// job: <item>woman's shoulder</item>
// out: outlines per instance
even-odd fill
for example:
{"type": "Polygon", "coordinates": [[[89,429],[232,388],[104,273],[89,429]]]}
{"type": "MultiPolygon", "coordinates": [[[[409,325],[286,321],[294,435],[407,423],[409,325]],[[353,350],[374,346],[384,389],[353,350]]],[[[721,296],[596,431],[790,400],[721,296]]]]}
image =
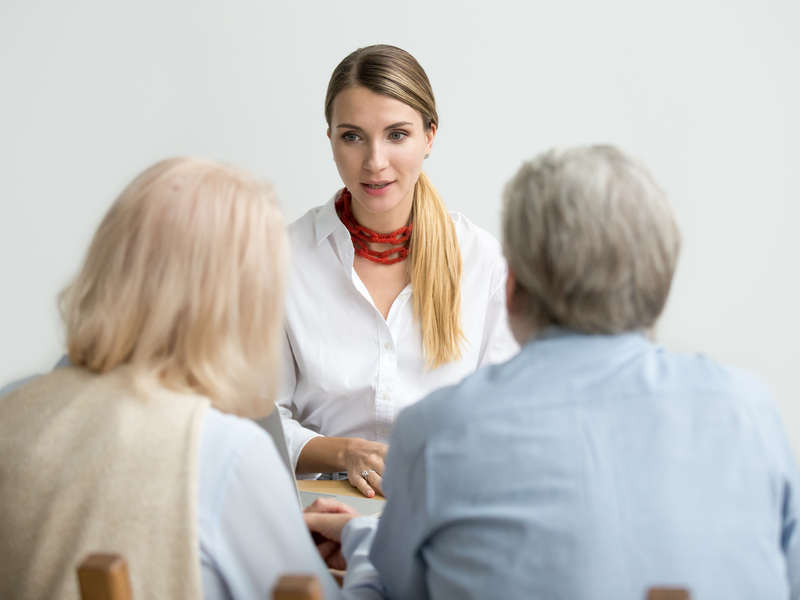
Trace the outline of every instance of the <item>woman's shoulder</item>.
{"type": "Polygon", "coordinates": [[[254,445],[263,446],[265,461],[276,462],[279,458],[277,451],[270,437],[261,427],[251,420],[224,413],[212,407],[208,407],[205,414],[200,436],[199,451],[200,479],[201,489],[207,486],[211,490],[219,490],[230,475],[236,471],[243,457],[254,445]]]}
{"type": "Polygon", "coordinates": [[[199,450],[199,511],[201,520],[211,518],[219,512],[221,504],[224,503],[230,485],[242,479],[272,477],[278,474],[285,474],[285,469],[274,442],[264,429],[251,420],[224,413],[210,406],[206,411],[200,437],[199,450]],[[253,454],[257,455],[257,461],[252,461],[253,454]]]}
{"type": "Polygon", "coordinates": [[[327,235],[331,231],[322,231],[323,229],[330,230],[338,223],[338,216],[335,211],[334,204],[342,190],[338,190],[325,204],[314,207],[308,210],[305,214],[294,221],[288,227],[289,237],[292,244],[315,240],[320,233],[327,235]]]}
{"type": "Polygon", "coordinates": [[[264,430],[252,420],[225,413],[213,407],[208,407],[205,416],[201,436],[201,462],[204,457],[204,449],[209,457],[221,458],[235,455],[254,442],[268,436],[264,430]]]}
{"type": "Polygon", "coordinates": [[[455,226],[456,232],[462,252],[475,250],[484,254],[488,252],[492,257],[502,255],[502,249],[500,244],[496,238],[489,232],[475,224],[460,212],[450,211],[450,214],[455,226]]]}
{"type": "Polygon", "coordinates": [[[477,281],[489,281],[492,291],[505,280],[507,268],[501,245],[493,235],[475,224],[462,214],[457,212],[450,212],[455,226],[463,261],[465,276],[475,275],[477,281]]]}

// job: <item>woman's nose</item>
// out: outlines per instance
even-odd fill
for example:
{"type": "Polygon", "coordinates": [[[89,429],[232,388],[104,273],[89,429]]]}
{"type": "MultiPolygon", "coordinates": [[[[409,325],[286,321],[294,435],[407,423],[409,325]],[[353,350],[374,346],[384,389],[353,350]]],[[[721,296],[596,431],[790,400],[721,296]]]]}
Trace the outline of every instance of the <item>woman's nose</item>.
{"type": "Polygon", "coordinates": [[[382,148],[380,143],[375,143],[368,146],[368,153],[365,159],[364,168],[373,172],[377,172],[385,169],[388,165],[388,161],[385,149],[382,148]]]}

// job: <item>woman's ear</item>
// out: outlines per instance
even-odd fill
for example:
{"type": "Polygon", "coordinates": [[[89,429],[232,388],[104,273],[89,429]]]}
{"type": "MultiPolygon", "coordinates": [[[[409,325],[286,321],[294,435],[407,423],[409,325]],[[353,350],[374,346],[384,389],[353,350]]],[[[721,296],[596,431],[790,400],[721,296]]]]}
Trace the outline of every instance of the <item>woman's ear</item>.
{"type": "Polygon", "coordinates": [[[430,128],[426,133],[426,153],[428,156],[431,152],[437,128],[435,124],[431,123],[430,128]]]}

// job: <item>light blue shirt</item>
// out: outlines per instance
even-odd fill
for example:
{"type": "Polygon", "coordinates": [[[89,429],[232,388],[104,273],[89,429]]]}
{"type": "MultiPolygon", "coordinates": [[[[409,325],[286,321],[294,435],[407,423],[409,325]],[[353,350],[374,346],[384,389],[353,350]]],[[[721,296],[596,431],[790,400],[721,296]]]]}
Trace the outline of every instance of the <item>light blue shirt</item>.
{"type": "Polygon", "coordinates": [[[443,599],[524,598],[615,600],[645,598],[647,588],[657,585],[688,586],[694,600],[796,599],[800,594],[800,475],[775,406],[768,392],[751,377],[702,357],[670,354],[635,332],[618,336],[587,336],[549,329],[543,338],[530,343],[510,362],[480,370],[457,386],[440,390],[402,413],[393,432],[383,484],[388,499],[370,554],[391,598],[443,599]]]}
{"type": "MultiPolygon", "coordinates": [[[[343,553],[349,566],[343,591],[339,589],[317,551],[304,522],[294,484],[270,436],[252,421],[225,414],[210,407],[205,415],[200,436],[197,509],[202,585],[205,600],[264,600],[272,597],[272,590],[281,574],[315,574],[320,581],[326,599],[364,597],[362,589],[379,589],[376,572],[368,560],[368,550],[374,531],[370,528],[350,528],[342,539],[347,546],[343,553]]],[[[34,376],[9,384],[0,390],[0,397],[35,378],[34,376]]],[[[57,368],[71,364],[66,357],[58,363],[57,368]]]]}

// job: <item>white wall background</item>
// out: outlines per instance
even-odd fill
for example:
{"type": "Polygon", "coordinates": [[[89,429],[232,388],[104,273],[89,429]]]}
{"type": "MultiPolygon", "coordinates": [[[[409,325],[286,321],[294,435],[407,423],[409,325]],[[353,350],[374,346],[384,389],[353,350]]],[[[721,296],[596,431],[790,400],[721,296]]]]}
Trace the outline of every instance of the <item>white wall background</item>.
{"type": "Polygon", "coordinates": [[[697,352],[755,371],[772,387],[800,456],[800,301],[800,4],[796,1],[651,1],[406,2],[338,0],[191,2],[148,0],[109,3],[92,0],[5,2],[0,10],[0,383],[53,366],[63,349],[54,296],[78,268],[93,231],[112,200],[133,176],[158,159],[173,155],[201,155],[239,164],[274,181],[288,222],[326,200],[340,185],[327,143],[322,105],[328,79],[337,62],[356,47],[381,42],[399,45],[415,55],[428,72],[438,98],[441,125],[427,169],[449,206],[499,236],[500,191],[522,161],[553,145],[611,142],[642,158],[672,196],[683,231],[684,247],[673,292],[659,330],[660,340],[673,350],[697,352]]]}

